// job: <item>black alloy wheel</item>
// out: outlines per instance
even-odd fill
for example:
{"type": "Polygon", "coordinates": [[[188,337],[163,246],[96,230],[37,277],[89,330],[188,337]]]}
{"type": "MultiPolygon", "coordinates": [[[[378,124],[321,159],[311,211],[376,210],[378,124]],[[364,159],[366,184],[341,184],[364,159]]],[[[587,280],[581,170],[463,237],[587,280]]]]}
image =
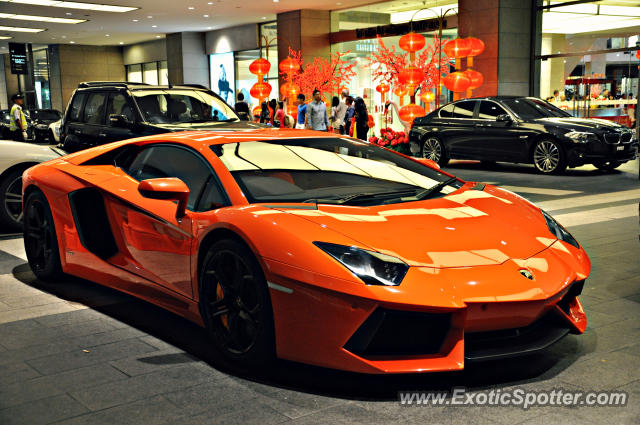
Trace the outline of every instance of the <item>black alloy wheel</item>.
{"type": "Polygon", "coordinates": [[[33,272],[39,279],[46,280],[50,280],[58,278],[62,273],[57,237],[55,229],[55,225],[47,199],[42,192],[34,191],[27,196],[25,203],[24,232],[24,240],[25,250],[29,264],[33,272]]]}
{"type": "Polygon", "coordinates": [[[619,167],[622,163],[623,162],[617,161],[599,161],[595,163],[594,164],[595,167],[602,171],[609,172],[610,172],[619,167]]]}
{"type": "Polygon", "coordinates": [[[18,232],[22,230],[23,223],[22,186],[22,174],[27,167],[22,167],[13,170],[6,174],[0,182],[0,194],[2,206],[0,208],[0,224],[4,230],[12,232],[18,232]]]}
{"type": "Polygon", "coordinates": [[[446,153],[444,146],[441,141],[437,137],[433,136],[428,136],[425,140],[422,145],[421,150],[421,154],[422,158],[428,159],[432,160],[442,167],[446,166],[449,161],[449,159],[446,153]]]}
{"type": "Polygon", "coordinates": [[[266,281],[261,268],[252,252],[241,242],[231,239],[216,242],[207,253],[201,267],[199,278],[201,315],[217,349],[228,359],[242,366],[249,367],[256,366],[266,363],[274,357],[274,338],[272,309],[266,281]]]}
{"type": "Polygon", "coordinates": [[[567,165],[565,155],[560,145],[555,141],[547,139],[544,139],[537,142],[533,149],[532,160],[536,170],[544,174],[560,174],[566,169],[567,165]]]}

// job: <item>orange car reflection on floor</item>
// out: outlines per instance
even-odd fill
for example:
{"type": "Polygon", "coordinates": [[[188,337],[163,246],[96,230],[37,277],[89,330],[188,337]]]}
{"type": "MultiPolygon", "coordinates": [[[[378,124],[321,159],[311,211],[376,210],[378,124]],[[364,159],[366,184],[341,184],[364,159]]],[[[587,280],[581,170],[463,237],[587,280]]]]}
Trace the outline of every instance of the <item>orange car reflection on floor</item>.
{"type": "Polygon", "coordinates": [[[578,298],[591,269],[588,256],[571,235],[546,213],[517,195],[493,186],[459,180],[431,165],[351,138],[308,131],[264,129],[243,132],[188,132],[159,135],[108,144],[35,166],[24,173],[25,247],[31,267],[39,278],[47,279],[63,272],[110,286],[163,307],[206,327],[216,348],[232,360],[249,365],[259,364],[271,356],[362,373],[397,373],[464,369],[465,362],[521,355],[546,348],[569,333],[583,333],[587,320],[578,298]]]}

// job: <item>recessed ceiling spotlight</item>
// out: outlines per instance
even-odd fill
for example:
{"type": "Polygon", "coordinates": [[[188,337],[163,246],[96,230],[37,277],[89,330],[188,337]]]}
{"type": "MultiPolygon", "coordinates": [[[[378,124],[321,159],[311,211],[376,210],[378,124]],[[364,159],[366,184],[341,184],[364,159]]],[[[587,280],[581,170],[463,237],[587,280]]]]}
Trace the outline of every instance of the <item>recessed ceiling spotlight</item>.
{"type": "Polygon", "coordinates": [[[194,10],[196,8],[192,6],[191,6],[187,8],[190,10],[194,10]]]}
{"type": "Polygon", "coordinates": [[[279,2],[279,0],[273,0],[274,4],[275,3],[279,2]]]}
{"type": "Polygon", "coordinates": [[[150,15],[146,17],[149,19],[152,19],[154,17],[150,15]]]}
{"type": "Polygon", "coordinates": [[[75,41],[70,41],[70,44],[75,44],[75,41]]]}
{"type": "Polygon", "coordinates": [[[106,37],[110,37],[110,34],[105,34],[106,37]]]}
{"type": "Polygon", "coordinates": [[[202,16],[205,18],[209,18],[209,16],[210,15],[206,14],[202,16]]]}
{"type": "Polygon", "coordinates": [[[157,28],[157,25],[152,25],[152,28],[157,28]]]}
{"type": "Polygon", "coordinates": [[[118,43],[121,45],[123,45],[125,43],[121,41],[121,42],[118,43]]]}
{"type": "Polygon", "coordinates": [[[161,38],[161,35],[157,35],[156,38],[161,38]]]}
{"type": "Polygon", "coordinates": [[[139,20],[137,19],[133,19],[132,22],[139,22],[139,20]]]}
{"type": "Polygon", "coordinates": [[[66,12],[67,17],[68,16],[72,16],[72,13],[70,12],[66,12]]]}

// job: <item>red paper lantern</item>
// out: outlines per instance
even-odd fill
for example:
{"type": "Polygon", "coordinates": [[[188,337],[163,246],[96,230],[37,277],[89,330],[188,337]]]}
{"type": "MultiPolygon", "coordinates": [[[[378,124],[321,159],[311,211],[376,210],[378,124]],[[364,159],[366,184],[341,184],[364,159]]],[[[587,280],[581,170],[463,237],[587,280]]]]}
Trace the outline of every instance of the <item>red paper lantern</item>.
{"type": "Polygon", "coordinates": [[[424,48],[426,41],[423,35],[412,32],[404,35],[400,38],[399,43],[400,48],[408,52],[416,52],[424,48]]]}
{"type": "Polygon", "coordinates": [[[300,92],[300,87],[296,84],[291,82],[287,82],[280,86],[280,92],[282,96],[289,97],[295,99],[300,92]]]}
{"type": "Polygon", "coordinates": [[[477,38],[473,37],[469,37],[466,39],[469,45],[471,50],[468,56],[477,56],[484,52],[485,47],[485,43],[481,40],[477,38]]]}
{"type": "Polygon", "coordinates": [[[382,83],[376,86],[376,91],[382,94],[386,93],[390,91],[390,87],[389,85],[385,83],[382,83]]]}
{"type": "Polygon", "coordinates": [[[407,68],[400,71],[398,78],[401,83],[409,87],[414,87],[418,85],[424,79],[424,75],[420,69],[411,66],[407,68]]]}
{"type": "Polygon", "coordinates": [[[639,49],[636,53],[636,55],[635,55],[637,59],[640,59],[640,51],[639,49]]]}
{"type": "Polygon", "coordinates": [[[263,58],[258,58],[252,62],[249,66],[249,70],[252,74],[257,75],[264,75],[268,74],[271,66],[270,62],[263,58]]]}
{"type": "Polygon", "coordinates": [[[251,87],[250,91],[250,95],[255,98],[259,99],[263,99],[268,97],[272,90],[272,86],[266,82],[258,82],[251,87]]]}
{"type": "Polygon", "coordinates": [[[454,72],[447,75],[443,80],[445,87],[450,90],[454,92],[463,92],[469,88],[471,81],[464,73],[460,72],[454,72]]]}
{"type": "Polygon", "coordinates": [[[471,52],[471,43],[466,39],[457,38],[449,41],[444,45],[443,50],[447,56],[454,58],[460,58],[469,56],[471,52]]]}
{"type": "Polygon", "coordinates": [[[288,57],[279,63],[279,69],[282,73],[289,74],[295,73],[300,70],[300,66],[298,62],[294,60],[290,57],[288,57]]]}
{"type": "Polygon", "coordinates": [[[470,80],[470,84],[468,88],[469,89],[475,89],[479,87],[483,84],[484,78],[483,80],[483,76],[480,72],[470,69],[467,70],[462,73],[470,80]]]}
{"type": "Polygon", "coordinates": [[[399,109],[399,115],[400,119],[407,122],[411,124],[415,118],[424,116],[426,114],[425,110],[421,106],[414,104],[409,104],[399,109]]]}
{"type": "Polygon", "coordinates": [[[406,87],[403,85],[399,85],[394,88],[393,93],[397,96],[401,97],[406,95],[408,91],[406,87]]]}
{"type": "Polygon", "coordinates": [[[434,101],[435,99],[435,95],[434,93],[430,91],[425,91],[427,92],[422,93],[420,97],[425,103],[429,103],[434,101]]]}

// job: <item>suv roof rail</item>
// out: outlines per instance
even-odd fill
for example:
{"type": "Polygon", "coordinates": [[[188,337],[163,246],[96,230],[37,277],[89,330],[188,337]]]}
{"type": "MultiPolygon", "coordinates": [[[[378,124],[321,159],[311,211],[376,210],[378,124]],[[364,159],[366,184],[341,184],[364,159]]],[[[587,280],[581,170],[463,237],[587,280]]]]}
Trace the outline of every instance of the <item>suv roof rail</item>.
{"type": "Polygon", "coordinates": [[[78,84],[78,88],[99,87],[101,86],[106,87],[122,87],[126,88],[130,86],[135,86],[140,85],[147,86],[150,84],[142,83],[123,82],[111,81],[93,81],[91,82],[82,82],[78,84]]]}

